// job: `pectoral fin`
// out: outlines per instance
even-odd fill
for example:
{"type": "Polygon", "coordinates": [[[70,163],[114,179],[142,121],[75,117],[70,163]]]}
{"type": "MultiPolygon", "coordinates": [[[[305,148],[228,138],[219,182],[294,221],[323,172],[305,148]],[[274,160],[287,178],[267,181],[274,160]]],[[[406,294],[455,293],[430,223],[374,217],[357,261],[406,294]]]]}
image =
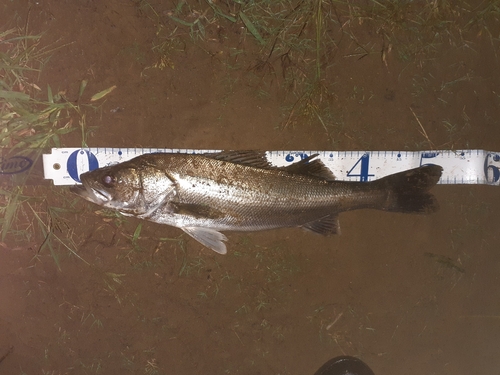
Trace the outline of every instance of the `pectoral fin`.
{"type": "Polygon", "coordinates": [[[227,237],[223,234],[213,229],[206,228],[200,227],[183,227],[181,229],[203,245],[207,247],[220,254],[227,254],[226,245],[221,241],[226,241],[227,237]]]}

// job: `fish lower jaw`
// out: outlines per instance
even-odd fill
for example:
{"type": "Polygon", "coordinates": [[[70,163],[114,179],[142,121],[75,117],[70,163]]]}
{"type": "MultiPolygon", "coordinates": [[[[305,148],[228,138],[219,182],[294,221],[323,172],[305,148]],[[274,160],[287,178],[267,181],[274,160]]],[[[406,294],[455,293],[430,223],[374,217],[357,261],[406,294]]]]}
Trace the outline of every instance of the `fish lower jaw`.
{"type": "Polygon", "coordinates": [[[103,205],[111,200],[111,197],[103,193],[96,189],[92,188],[91,187],[92,193],[96,198],[98,200],[102,202],[103,205]]]}

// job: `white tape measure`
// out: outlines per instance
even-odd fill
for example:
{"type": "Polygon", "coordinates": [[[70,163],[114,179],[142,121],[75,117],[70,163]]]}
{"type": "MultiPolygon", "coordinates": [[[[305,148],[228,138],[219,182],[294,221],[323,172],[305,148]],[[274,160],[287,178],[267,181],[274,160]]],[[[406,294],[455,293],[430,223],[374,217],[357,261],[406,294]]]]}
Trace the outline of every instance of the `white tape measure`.
{"type": "MultiPolygon", "coordinates": [[[[410,151],[314,151],[267,151],[266,155],[271,164],[277,166],[285,166],[314,154],[319,154],[318,158],[331,170],[338,180],[349,181],[370,181],[405,170],[414,168],[427,164],[436,164],[443,167],[443,174],[439,182],[441,184],[475,184],[500,185],[500,153],[481,150],[468,150],[410,151]]],[[[45,179],[51,179],[55,185],[72,185],[81,183],[79,177],[82,173],[102,167],[126,161],[143,154],[152,153],[189,153],[196,154],[208,152],[215,152],[220,150],[176,149],[144,148],[53,148],[51,154],[43,154],[43,166],[45,179]]]]}

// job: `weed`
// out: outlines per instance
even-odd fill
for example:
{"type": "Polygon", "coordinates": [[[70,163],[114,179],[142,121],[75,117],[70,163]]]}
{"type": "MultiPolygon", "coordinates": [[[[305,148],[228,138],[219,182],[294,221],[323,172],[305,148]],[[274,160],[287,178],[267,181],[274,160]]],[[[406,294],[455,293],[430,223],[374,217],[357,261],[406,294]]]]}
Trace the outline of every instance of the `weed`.
{"type": "Polygon", "coordinates": [[[133,356],[130,358],[126,357],[124,353],[120,353],[122,354],[122,366],[126,369],[130,370],[134,369],[135,365],[134,363],[135,357],[133,356]]]}
{"type": "Polygon", "coordinates": [[[235,313],[240,314],[240,313],[245,314],[249,313],[250,310],[246,304],[243,305],[239,307],[239,308],[235,310],[235,313]]]}
{"type": "Polygon", "coordinates": [[[123,279],[125,276],[125,274],[118,274],[110,272],[106,272],[102,274],[103,281],[106,286],[105,288],[109,293],[115,297],[120,305],[122,301],[119,295],[117,288],[119,286],[123,283],[123,279]]]}
{"type": "Polygon", "coordinates": [[[126,220],[124,216],[117,211],[109,209],[103,208],[105,209],[100,209],[95,211],[94,213],[102,217],[103,222],[113,222],[116,227],[120,227],[124,224],[126,220]]]}
{"type": "Polygon", "coordinates": [[[199,292],[197,293],[198,297],[199,297],[203,299],[207,299],[208,297],[206,293],[207,292],[199,292]]]}
{"type": "Polygon", "coordinates": [[[262,299],[258,299],[257,302],[256,311],[259,311],[265,308],[269,303],[265,301],[262,299]]]}
{"type": "Polygon", "coordinates": [[[264,273],[266,278],[269,283],[275,282],[279,282],[300,270],[300,268],[294,256],[284,249],[283,249],[281,245],[275,245],[265,251],[266,256],[264,257],[262,252],[258,252],[256,256],[264,273]]]}
{"type": "Polygon", "coordinates": [[[146,361],[145,369],[144,373],[147,375],[155,375],[159,374],[159,367],[157,363],[155,358],[151,358],[151,359],[146,361]]]}
{"type": "Polygon", "coordinates": [[[444,267],[451,269],[460,273],[465,273],[465,269],[457,262],[450,258],[442,255],[427,252],[423,254],[430,258],[435,262],[443,266],[444,267]]]}
{"type": "Polygon", "coordinates": [[[80,360],[79,363],[80,367],[86,372],[84,373],[93,373],[97,374],[100,373],[103,368],[102,360],[100,359],[95,359],[89,364],[85,364],[84,362],[80,360]]]}
{"type": "Polygon", "coordinates": [[[94,328],[99,329],[103,328],[103,324],[101,320],[95,317],[96,316],[92,313],[88,313],[88,314],[83,313],[81,319],[81,324],[82,326],[86,324],[87,322],[91,324],[89,328],[94,328]]]}
{"type": "Polygon", "coordinates": [[[189,262],[185,261],[179,272],[179,276],[185,275],[188,276],[192,271],[196,271],[197,274],[199,274],[204,266],[205,262],[205,259],[201,257],[197,257],[189,262]]]}
{"type": "MultiPolygon", "coordinates": [[[[54,93],[49,84],[45,92],[35,83],[36,77],[41,71],[54,51],[65,46],[42,46],[40,35],[28,35],[14,29],[11,29],[0,33],[0,137],[1,159],[5,160],[19,152],[31,151],[30,156],[35,164],[45,148],[61,146],[60,136],[75,130],[74,122],[75,116],[82,130],[83,141],[85,146],[85,119],[83,107],[93,105],[81,103],[81,97],[87,84],[85,80],[81,82],[78,99],[75,104],[68,100],[63,91],[54,93]],[[45,95],[45,99],[39,98],[45,95]]],[[[19,180],[15,180],[16,186],[12,188],[0,190],[0,210],[1,238],[4,242],[7,235],[31,237],[34,230],[40,231],[44,239],[37,252],[47,248],[60,268],[59,258],[54,243],[60,244],[72,254],[83,260],[76,252],[71,241],[71,235],[66,235],[62,239],[58,233],[63,233],[61,214],[69,211],[57,207],[49,206],[45,199],[35,198],[36,194],[43,197],[47,192],[39,191],[35,194],[25,194],[25,182],[29,174],[19,180]],[[24,224],[16,221],[20,213],[27,219],[24,224]],[[35,218],[37,224],[34,226],[30,216],[35,218]]],[[[93,95],[91,102],[98,101],[111,92],[113,87],[93,95]]]]}

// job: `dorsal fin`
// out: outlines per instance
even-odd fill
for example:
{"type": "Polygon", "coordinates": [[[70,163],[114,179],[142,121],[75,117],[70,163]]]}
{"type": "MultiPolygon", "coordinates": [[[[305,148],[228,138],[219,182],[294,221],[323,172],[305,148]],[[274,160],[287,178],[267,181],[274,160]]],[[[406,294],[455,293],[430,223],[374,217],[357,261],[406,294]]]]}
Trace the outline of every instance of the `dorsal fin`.
{"type": "Polygon", "coordinates": [[[242,151],[225,151],[214,153],[205,153],[203,156],[223,161],[264,169],[280,169],[292,174],[299,174],[324,180],[331,181],[335,180],[335,177],[331,171],[318,159],[314,160],[319,154],[314,154],[297,162],[285,167],[276,167],[270,164],[264,151],[248,150],[244,150],[242,151]]]}
{"type": "Polygon", "coordinates": [[[264,151],[248,150],[244,150],[242,151],[225,151],[214,153],[207,153],[203,154],[204,156],[215,159],[248,166],[267,169],[272,167],[268,160],[264,151]]]}
{"type": "Polygon", "coordinates": [[[324,180],[331,181],[335,180],[335,177],[331,171],[324,165],[322,161],[318,159],[314,160],[319,154],[314,154],[310,156],[297,162],[290,165],[282,168],[284,170],[290,173],[295,174],[300,174],[305,175],[311,177],[315,177],[324,180]]]}

